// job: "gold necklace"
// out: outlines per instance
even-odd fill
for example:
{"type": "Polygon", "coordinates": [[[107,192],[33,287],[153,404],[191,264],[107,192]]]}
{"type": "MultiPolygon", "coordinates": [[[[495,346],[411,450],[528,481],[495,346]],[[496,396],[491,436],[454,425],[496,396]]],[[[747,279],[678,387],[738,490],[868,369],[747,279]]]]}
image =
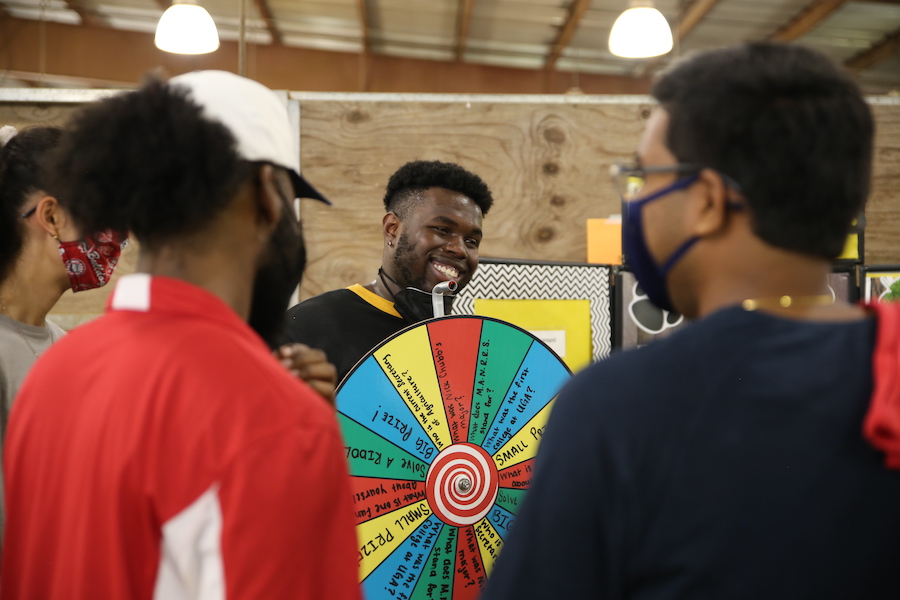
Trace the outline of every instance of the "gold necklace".
{"type": "MultiPolygon", "coordinates": [[[[0,308],[5,315],[11,320],[16,331],[20,338],[24,341],[31,351],[35,358],[39,357],[40,355],[31,343],[28,338],[22,331],[19,325],[19,321],[14,318],[10,315],[4,302],[0,298],[0,308]]],[[[55,341],[52,329],[47,325],[45,323],[50,339],[50,345],[52,345],[55,341]]]]}
{"type": "Polygon", "coordinates": [[[744,300],[741,305],[744,310],[749,311],[754,311],[760,308],[793,308],[823,306],[832,305],[835,301],[835,295],[830,294],[794,296],[786,295],[778,297],[774,297],[751,299],[744,300]]]}

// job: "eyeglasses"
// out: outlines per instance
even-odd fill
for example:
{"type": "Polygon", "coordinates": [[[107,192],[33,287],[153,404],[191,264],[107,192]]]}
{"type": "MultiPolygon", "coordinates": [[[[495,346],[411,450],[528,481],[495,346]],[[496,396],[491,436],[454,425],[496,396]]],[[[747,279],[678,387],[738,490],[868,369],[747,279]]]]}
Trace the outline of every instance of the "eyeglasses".
{"type": "Polygon", "coordinates": [[[636,163],[616,163],[610,166],[610,174],[621,197],[626,200],[630,200],[638,196],[645,185],[647,176],[651,174],[672,173],[680,175],[695,175],[704,168],[697,165],[682,163],[672,165],[654,166],[642,166],[636,163]]]}
{"type": "MultiPolygon", "coordinates": [[[[682,176],[696,175],[706,167],[688,163],[679,163],[672,165],[650,166],[642,166],[636,163],[616,163],[610,166],[610,174],[621,197],[626,200],[631,200],[637,197],[645,186],[647,176],[652,174],[673,173],[682,176]]],[[[726,186],[739,193],[741,192],[740,186],[729,176],[717,171],[722,178],[726,186]]]]}
{"type": "Polygon", "coordinates": [[[33,207],[25,213],[20,216],[24,219],[29,217],[36,212],[37,208],[37,205],[33,207]]]}

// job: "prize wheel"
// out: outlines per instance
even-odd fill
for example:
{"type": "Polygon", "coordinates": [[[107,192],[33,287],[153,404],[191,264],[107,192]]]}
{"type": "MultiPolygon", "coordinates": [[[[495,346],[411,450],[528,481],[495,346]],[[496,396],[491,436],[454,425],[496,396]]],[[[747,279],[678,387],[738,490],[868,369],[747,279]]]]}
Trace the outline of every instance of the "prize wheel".
{"type": "Polygon", "coordinates": [[[390,337],[360,360],[338,388],[336,403],[349,463],[359,546],[360,578],[367,600],[389,599],[473,599],[478,595],[501,548],[531,480],[534,458],[555,397],[571,373],[561,359],[533,335],[508,323],[487,317],[451,316],[421,322],[390,337]]]}

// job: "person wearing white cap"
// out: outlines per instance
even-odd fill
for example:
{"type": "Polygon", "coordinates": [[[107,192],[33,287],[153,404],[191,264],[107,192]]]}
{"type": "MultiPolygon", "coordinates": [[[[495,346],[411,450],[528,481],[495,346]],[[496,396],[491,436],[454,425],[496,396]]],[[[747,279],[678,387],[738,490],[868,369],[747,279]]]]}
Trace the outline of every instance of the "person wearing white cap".
{"type": "Polygon", "coordinates": [[[326,200],[297,173],[286,108],[275,94],[258,83],[224,72],[194,72],[101,101],[78,114],[60,143],[54,189],[76,223],[85,230],[131,232],[141,244],[137,272],[121,278],[102,317],[73,331],[42,355],[23,385],[10,418],[5,456],[8,518],[0,578],[2,598],[329,598],[353,600],[360,597],[350,487],[339,429],[331,406],[279,364],[261,338],[276,329],[306,261],[302,233],[291,202],[298,195],[326,200]]]}

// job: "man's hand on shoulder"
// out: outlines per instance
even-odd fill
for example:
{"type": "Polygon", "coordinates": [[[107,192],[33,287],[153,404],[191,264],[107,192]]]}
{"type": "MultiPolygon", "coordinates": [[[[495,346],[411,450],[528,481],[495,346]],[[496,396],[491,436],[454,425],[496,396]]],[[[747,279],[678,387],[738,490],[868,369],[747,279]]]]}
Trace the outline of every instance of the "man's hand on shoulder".
{"type": "Polygon", "coordinates": [[[274,352],[276,357],[288,369],[291,374],[304,381],[330,403],[334,403],[337,380],[335,366],[329,362],[324,352],[299,343],[284,344],[274,352]]]}

